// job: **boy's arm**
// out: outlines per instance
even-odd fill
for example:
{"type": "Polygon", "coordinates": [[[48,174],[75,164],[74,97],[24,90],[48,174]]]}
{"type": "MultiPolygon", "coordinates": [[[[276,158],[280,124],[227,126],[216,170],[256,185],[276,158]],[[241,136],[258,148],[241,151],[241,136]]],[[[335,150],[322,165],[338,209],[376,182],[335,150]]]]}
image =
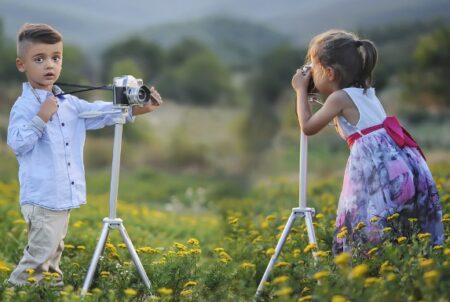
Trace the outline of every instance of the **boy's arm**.
{"type": "Polygon", "coordinates": [[[33,115],[17,106],[13,106],[11,111],[9,124],[8,128],[7,139],[7,143],[16,154],[19,155],[26,153],[33,149],[37,141],[41,138],[44,133],[45,128],[47,124],[37,115],[33,115]]]}

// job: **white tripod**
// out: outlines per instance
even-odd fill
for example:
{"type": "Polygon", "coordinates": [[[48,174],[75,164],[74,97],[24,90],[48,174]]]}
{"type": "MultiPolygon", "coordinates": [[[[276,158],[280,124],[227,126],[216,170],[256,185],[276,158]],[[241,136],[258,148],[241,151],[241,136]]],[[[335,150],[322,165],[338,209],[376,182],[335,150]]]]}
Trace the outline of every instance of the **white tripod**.
{"type": "MultiPolygon", "coordinates": [[[[121,149],[123,126],[125,123],[129,108],[127,107],[121,107],[120,109],[122,114],[120,119],[116,122],[114,132],[113,154],[110,190],[110,206],[109,217],[103,218],[103,227],[84,282],[81,294],[84,297],[88,290],[92,282],[95,271],[100,257],[103,253],[105,248],[107,238],[109,234],[109,229],[118,229],[124,242],[125,243],[135,265],[142,280],[147,288],[151,289],[151,283],[138,256],[136,251],[128,235],[121,219],[116,217],[117,201],[119,178],[121,149]]],[[[98,113],[87,113],[84,117],[92,117],[98,115],[98,113]]]]}
{"type": "MultiPolygon", "coordinates": [[[[315,209],[306,207],[307,172],[307,137],[301,130],[300,141],[300,162],[299,185],[299,207],[293,208],[279,240],[273,254],[260,282],[255,295],[254,301],[258,301],[259,298],[263,291],[263,287],[269,276],[270,272],[278,257],[288,236],[293,224],[298,217],[304,217],[307,229],[309,239],[309,243],[317,245],[312,219],[312,217],[315,213],[315,209]]],[[[313,251],[313,255],[315,259],[315,254],[313,251]]]]}

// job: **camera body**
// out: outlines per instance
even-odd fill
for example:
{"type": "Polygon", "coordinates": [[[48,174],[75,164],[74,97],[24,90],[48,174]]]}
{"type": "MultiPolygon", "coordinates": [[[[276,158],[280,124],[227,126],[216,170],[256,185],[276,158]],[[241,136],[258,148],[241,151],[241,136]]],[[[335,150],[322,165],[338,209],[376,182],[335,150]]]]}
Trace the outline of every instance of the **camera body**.
{"type": "MultiPolygon", "coordinates": [[[[308,84],[307,92],[310,94],[318,93],[318,91],[314,84],[313,78],[311,74],[310,80],[308,84]]],[[[312,65],[310,64],[308,64],[301,67],[301,71],[303,75],[307,75],[306,74],[312,67],[312,65]]]]}
{"type": "Polygon", "coordinates": [[[112,91],[113,89],[113,104],[117,106],[142,106],[150,101],[159,103],[151,94],[150,90],[147,86],[143,85],[142,79],[137,79],[130,75],[127,75],[119,77],[114,77],[112,91]]]}

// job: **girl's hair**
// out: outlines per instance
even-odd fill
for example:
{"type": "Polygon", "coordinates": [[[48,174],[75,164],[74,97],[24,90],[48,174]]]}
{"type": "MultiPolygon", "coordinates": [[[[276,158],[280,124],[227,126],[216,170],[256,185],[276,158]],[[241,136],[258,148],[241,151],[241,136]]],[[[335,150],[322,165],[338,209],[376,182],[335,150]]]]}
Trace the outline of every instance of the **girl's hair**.
{"type": "Polygon", "coordinates": [[[377,50],[374,43],[369,40],[360,40],[355,34],[340,30],[330,30],[314,37],[310,43],[306,59],[307,62],[311,62],[314,57],[323,67],[330,67],[334,69],[336,73],[340,89],[353,86],[368,89],[372,84],[373,77],[372,73],[377,61],[377,50]]]}
{"type": "Polygon", "coordinates": [[[17,50],[18,56],[22,56],[25,46],[29,43],[34,43],[55,44],[63,40],[62,36],[57,30],[46,24],[39,24],[25,23],[20,29],[17,36],[17,50]]]}

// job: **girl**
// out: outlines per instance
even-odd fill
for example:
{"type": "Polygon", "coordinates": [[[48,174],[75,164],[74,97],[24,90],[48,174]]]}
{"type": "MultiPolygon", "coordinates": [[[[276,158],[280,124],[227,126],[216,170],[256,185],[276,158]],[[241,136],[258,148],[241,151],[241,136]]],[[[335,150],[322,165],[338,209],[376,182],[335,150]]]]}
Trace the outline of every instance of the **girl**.
{"type": "Polygon", "coordinates": [[[336,227],[333,244],[334,254],[344,251],[350,251],[351,247],[369,242],[377,244],[382,240],[383,230],[387,225],[387,220],[395,220],[398,224],[398,231],[403,235],[410,235],[416,225],[421,233],[431,233],[432,244],[442,244],[444,239],[442,220],[442,211],[436,186],[420,148],[410,136],[399,124],[396,118],[387,116],[371,85],[372,81],[372,73],[377,61],[377,51],[374,43],[368,40],[361,40],[355,35],[346,31],[331,30],[314,37],[309,46],[306,60],[312,67],[297,71],[291,82],[297,96],[297,112],[301,129],[307,135],[314,135],[333,120],[341,137],[346,140],[351,150],[346,168],[337,212],[336,227]],[[327,98],[324,106],[313,114],[308,103],[308,86],[312,76],[316,90],[327,98]]]}

